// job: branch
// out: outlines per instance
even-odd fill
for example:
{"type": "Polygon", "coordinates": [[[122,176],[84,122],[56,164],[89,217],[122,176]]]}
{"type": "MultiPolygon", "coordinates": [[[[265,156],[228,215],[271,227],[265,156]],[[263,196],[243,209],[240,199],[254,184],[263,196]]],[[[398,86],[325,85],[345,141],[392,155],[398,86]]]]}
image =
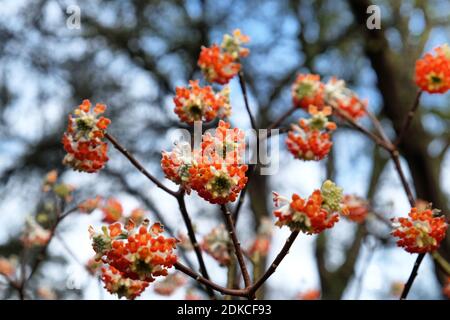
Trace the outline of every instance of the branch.
{"type": "MultiPolygon", "coordinates": [[[[186,207],[184,196],[185,195],[184,190],[180,188],[180,192],[181,191],[177,197],[178,202],[180,211],[187,229],[189,238],[193,247],[199,263],[201,273],[206,280],[210,280],[205,263],[204,262],[201,249],[197,241],[193,226],[186,207]]],[[[215,299],[214,292],[207,286],[207,292],[210,297],[215,299]]]]}
{"type": "Polygon", "coordinates": [[[422,90],[418,90],[413,104],[408,114],[404,124],[398,135],[396,140],[394,144],[398,146],[402,140],[404,136],[408,131],[412,123],[412,121],[417,110],[419,105],[420,98],[423,92],[422,90]]]}
{"type": "Polygon", "coordinates": [[[282,249],[275,259],[274,260],[271,265],[261,278],[251,287],[249,292],[250,296],[254,296],[256,292],[264,283],[276,270],[278,266],[284,258],[289,252],[290,247],[291,247],[299,233],[299,231],[293,231],[286,241],[282,249]]]}
{"type": "Polygon", "coordinates": [[[298,109],[298,108],[294,106],[289,109],[277,119],[266,129],[269,131],[276,128],[280,126],[282,122],[298,109]]]}
{"type": "Polygon", "coordinates": [[[244,279],[245,287],[247,288],[251,286],[251,282],[250,278],[249,273],[245,264],[242,249],[241,249],[239,240],[237,238],[236,232],[230,211],[227,209],[226,205],[221,205],[221,209],[225,219],[227,229],[229,233],[233,243],[235,251],[236,256],[244,279]]]}
{"type": "Polygon", "coordinates": [[[243,71],[240,71],[238,75],[239,79],[239,81],[243,96],[245,105],[248,115],[250,119],[251,125],[254,130],[257,131],[257,128],[255,120],[251,112],[248,101],[246,86],[244,78],[244,74],[243,71]]]}
{"type": "Polygon", "coordinates": [[[105,138],[109,140],[117,150],[123,154],[138,170],[140,172],[143,174],[150,180],[160,188],[169,194],[175,197],[177,197],[177,192],[171,190],[164,185],[156,178],[146,170],[138,160],[125,148],[112,136],[108,133],[105,133],[105,138]]]}
{"type": "Polygon", "coordinates": [[[174,264],[175,269],[179,270],[180,271],[189,276],[195,280],[203,284],[209,288],[210,288],[222,293],[222,294],[236,296],[247,297],[248,295],[247,290],[245,289],[231,289],[222,287],[211,281],[203,277],[187,267],[182,264],[178,262],[174,264]]]}

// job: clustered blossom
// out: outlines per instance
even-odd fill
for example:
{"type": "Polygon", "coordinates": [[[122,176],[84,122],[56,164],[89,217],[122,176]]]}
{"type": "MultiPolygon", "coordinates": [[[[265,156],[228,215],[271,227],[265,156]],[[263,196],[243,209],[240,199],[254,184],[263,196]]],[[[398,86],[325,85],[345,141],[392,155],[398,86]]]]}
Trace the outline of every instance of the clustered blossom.
{"type": "Polygon", "coordinates": [[[362,223],[366,218],[369,212],[369,203],[364,199],[356,195],[350,194],[352,195],[345,195],[343,199],[343,203],[347,210],[345,216],[350,220],[357,223],[362,223]]]}
{"type": "Polygon", "coordinates": [[[107,267],[109,268],[103,267],[101,270],[101,278],[105,285],[105,289],[112,294],[116,294],[120,298],[124,297],[127,299],[134,299],[140,295],[148,286],[149,282],[124,277],[122,272],[115,268],[111,266],[107,267]]]}
{"type": "Polygon", "coordinates": [[[58,298],[56,292],[51,288],[47,286],[41,286],[43,287],[39,287],[36,291],[36,293],[39,299],[46,300],[55,300],[58,298]]]}
{"type": "Polygon", "coordinates": [[[325,105],[324,98],[324,84],[320,80],[320,76],[312,74],[298,74],[297,78],[292,86],[291,91],[294,106],[303,108],[303,109],[307,110],[311,105],[321,109],[325,105]]]}
{"type": "Polygon", "coordinates": [[[307,119],[301,118],[297,124],[293,124],[286,139],[286,144],[289,151],[293,154],[295,158],[307,161],[310,160],[320,160],[327,156],[332,146],[330,132],[336,129],[335,123],[328,120],[327,116],[331,115],[331,108],[326,107],[320,112],[316,107],[311,105],[309,108],[309,113],[311,114],[311,118],[307,119]]]}
{"type": "Polygon", "coordinates": [[[260,225],[258,228],[256,236],[251,246],[248,251],[248,255],[255,261],[258,261],[259,259],[268,255],[270,247],[270,243],[273,230],[273,225],[271,219],[267,218],[263,218],[260,223],[260,225]]]}
{"type": "Polygon", "coordinates": [[[162,152],[162,158],[161,165],[166,177],[174,182],[183,186],[188,193],[192,189],[196,191],[198,195],[211,203],[218,204],[224,204],[231,201],[235,201],[239,193],[243,188],[248,180],[245,174],[248,168],[247,165],[240,164],[245,148],[244,132],[238,128],[230,129],[230,123],[220,121],[218,126],[213,133],[208,132],[203,135],[202,143],[200,149],[191,151],[189,143],[183,142],[176,144],[174,149],[170,152],[162,152]]]}
{"type": "Polygon", "coordinates": [[[319,300],[321,296],[321,294],[320,290],[315,289],[311,289],[304,292],[302,292],[297,295],[297,299],[300,300],[319,300]]]}
{"type": "Polygon", "coordinates": [[[439,247],[440,243],[445,237],[446,231],[448,226],[444,217],[435,216],[433,210],[428,209],[424,210],[419,210],[415,207],[411,209],[407,219],[403,217],[393,219],[394,225],[394,230],[392,231],[392,235],[399,238],[397,245],[404,248],[408,253],[422,253],[431,252],[435,250],[439,247]]]}
{"type": "Polygon", "coordinates": [[[249,52],[248,48],[244,48],[241,46],[249,41],[249,36],[243,35],[239,29],[236,29],[232,35],[225,34],[222,42],[219,47],[216,43],[210,47],[202,47],[200,55],[198,60],[198,64],[205,78],[209,82],[214,82],[220,84],[226,84],[241,70],[240,58],[248,56],[249,52]]]}
{"type": "Polygon", "coordinates": [[[431,93],[444,93],[450,89],[450,47],[446,44],[434,49],[434,55],[430,53],[426,53],[423,58],[416,61],[415,76],[415,81],[418,87],[422,90],[431,93]]]}
{"type": "Polygon", "coordinates": [[[189,87],[176,87],[176,95],[173,100],[175,104],[174,112],[177,114],[181,121],[192,124],[196,121],[203,121],[208,122],[214,120],[216,117],[223,118],[231,116],[231,108],[229,95],[230,91],[228,86],[227,86],[216,94],[210,86],[200,87],[198,81],[189,81],[189,87]]]}
{"type": "Polygon", "coordinates": [[[449,300],[450,298],[450,277],[448,277],[446,283],[443,288],[443,293],[449,300]]]}
{"type": "Polygon", "coordinates": [[[32,217],[28,216],[25,225],[25,229],[21,238],[22,243],[25,247],[42,246],[46,245],[51,237],[51,231],[44,228],[32,217]]]}
{"type": "Polygon", "coordinates": [[[367,111],[367,100],[361,100],[355,92],[347,87],[345,81],[332,77],[324,86],[324,98],[326,105],[333,107],[354,120],[356,120],[366,115],[367,111]]]}
{"type": "Polygon", "coordinates": [[[360,99],[356,93],[347,87],[344,80],[339,80],[333,77],[326,83],[322,82],[319,75],[311,74],[298,74],[298,75],[291,89],[291,93],[294,106],[307,110],[312,106],[320,110],[328,106],[333,108],[346,115],[354,120],[356,120],[366,115],[367,101],[360,99]]]}
{"type": "Polygon", "coordinates": [[[106,105],[102,104],[97,104],[93,109],[89,100],[84,100],[74,111],[69,117],[67,130],[64,134],[62,141],[64,148],[67,153],[62,162],[76,170],[91,173],[95,172],[103,168],[108,159],[107,152],[108,146],[104,139],[104,135],[111,120],[102,116],[106,109],[106,105]]]}
{"type": "Polygon", "coordinates": [[[103,213],[103,222],[110,224],[118,221],[122,219],[123,213],[123,208],[121,204],[117,199],[113,198],[109,198],[106,202],[101,208],[101,209],[103,213]]]}
{"type": "Polygon", "coordinates": [[[154,281],[156,276],[168,276],[168,269],[172,267],[177,261],[177,257],[173,251],[176,247],[177,240],[173,238],[167,238],[162,235],[163,229],[159,222],[149,226],[148,219],[137,228],[131,223],[125,230],[120,223],[115,223],[108,226],[104,226],[101,233],[97,233],[90,227],[93,248],[96,253],[95,260],[101,260],[105,265],[102,271],[102,279],[105,283],[105,287],[109,292],[118,294],[119,297],[124,296],[129,299],[133,299],[141,293],[149,283],[154,281]]]}
{"type": "Polygon", "coordinates": [[[82,213],[90,214],[100,206],[102,199],[100,196],[96,196],[95,198],[91,198],[84,201],[79,204],[78,207],[79,211],[82,213]]]}
{"type": "Polygon", "coordinates": [[[226,266],[230,264],[231,260],[230,254],[231,240],[228,232],[223,224],[221,224],[210,231],[204,238],[201,244],[201,248],[219,262],[220,266],[226,266]]]}
{"type": "Polygon", "coordinates": [[[171,274],[170,274],[161,281],[155,283],[153,287],[155,292],[161,295],[168,296],[172,295],[178,288],[185,284],[186,284],[187,280],[185,277],[178,273],[173,273],[171,274]]]}
{"type": "Polygon", "coordinates": [[[291,200],[274,192],[274,204],[278,209],[273,212],[278,219],[275,224],[280,227],[286,225],[293,231],[300,231],[307,234],[317,234],[328,228],[333,227],[335,223],[339,221],[339,213],[343,210],[341,202],[342,200],[342,189],[329,180],[326,180],[323,184],[320,190],[315,190],[309,198],[305,199],[296,194],[293,194],[291,200]]]}
{"type": "Polygon", "coordinates": [[[17,266],[17,259],[16,257],[7,259],[8,258],[0,257],[0,275],[3,275],[9,278],[11,278],[15,273],[17,266]]]}

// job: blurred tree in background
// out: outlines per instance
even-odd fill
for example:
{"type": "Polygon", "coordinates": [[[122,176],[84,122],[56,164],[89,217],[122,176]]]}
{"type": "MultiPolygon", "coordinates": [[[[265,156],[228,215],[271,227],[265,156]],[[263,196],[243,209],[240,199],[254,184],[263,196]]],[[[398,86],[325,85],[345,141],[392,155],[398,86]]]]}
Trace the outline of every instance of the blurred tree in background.
{"type": "MultiPolygon", "coordinates": [[[[0,12],[0,171],[2,216],[16,214],[12,209],[30,213],[39,205],[38,196],[35,191],[41,176],[51,169],[68,170],[62,166],[63,150],[60,142],[68,112],[84,98],[108,104],[108,116],[115,124],[111,131],[156,174],[163,178],[159,165],[161,150],[168,147],[167,133],[181,125],[173,114],[171,101],[175,87],[199,76],[197,61],[201,46],[218,40],[222,34],[238,27],[251,36],[251,56],[243,63],[251,97],[251,106],[260,127],[265,127],[291,106],[290,86],[299,71],[317,73],[325,77],[335,75],[345,80],[364,96],[369,96],[369,108],[379,116],[388,133],[393,135],[401,127],[417,90],[412,80],[415,61],[427,47],[449,41],[450,27],[450,3],[445,0],[419,1],[373,1],[381,7],[382,29],[369,31],[366,27],[368,0],[214,1],[151,1],[147,0],[97,1],[82,0],[74,1],[12,1],[2,0],[0,12]],[[73,3],[81,8],[81,29],[66,28],[66,8],[73,3]]],[[[414,139],[405,138],[399,148],[408,166],[417,197],[429,201],[448,215],[448,185],[442,180],[450,138],[447,128],[450,120],[449,95],[439,98],[425,98],[410,130],[414,139]]],[[[333,233],[322,234],[316,238],[315,253],[323,298],[339,299],[355,276],[355,265],[360,257],[361,247],[372,233],[383,234],[382,226],[369,222],[352,229],[352,239],[342,244],[343,264],[329,264],[333,233]]],[[[113,157],[106,169],[82,188],[81,195],[127,193],[137,198],[154,214],[164,208],[150,195],[156,190],[119,157],[113,157]]],[[[383,192],[385,172],[389,167],[389,157],[361,135],[363,144],[353,149],[352,164],[362,161],[370,166],[366,177],[355,177],[366,184],[361,194],[377,203],[377,195],[383,192]]],[[[271,215],[270,193],[276,176],[254,175],[242,215],[254,221],[255,232],[262,218],[271,215]]],[[[333,153],[324,164],[324,170],[338,181],[348,179],[349,166],[339,165],[346,138],[336,140],[333,153]]],[[[12,237],[0,247],[0,255],[9,255],[19,250],[18,240],[12,237]]],[[[234,110],[245,110],[237,85],[233,94],[234,110]]],[[[441,246],[441,254],[450,260],[450,236],[441,246]]],[[[205,204],[195,204],[198,219],[211,209],[205,204]]],[[[390,246],[393,242],[376,238],[381,246],[390,246]]],[[[266,261],[261,261],[255,272],[265,269],[266,261]]],[[[239,119],[240,126],[249,127],[249,122],[239,119]]],[[[169,222],[165,224],[169,232],[176,227],[169,222]]],[[[443,281],[443,275],[436,269],[437,278],[443,281]]],[[[358,134],[348,130],[341,135],[358,134]]],[[[60,292],[62,298],[69,293],[60,292]]]]}

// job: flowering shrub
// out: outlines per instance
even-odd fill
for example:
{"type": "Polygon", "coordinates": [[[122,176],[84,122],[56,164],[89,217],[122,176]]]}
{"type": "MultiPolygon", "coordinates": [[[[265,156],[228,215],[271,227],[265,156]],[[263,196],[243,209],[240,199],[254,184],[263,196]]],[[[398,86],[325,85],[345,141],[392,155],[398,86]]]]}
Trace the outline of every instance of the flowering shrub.
{"type": "Polygon", "coordinates": [[[232,35],[224,35],[222,43],[220,47],[215,44],[210,47],[202,47],[199,59],[198,60],[198,64],[206,80],[210,82],[215,82],[219,84],[226,84],[241,70],[240,58],[245,57],[249,54],[249,50],[241,45],[249,42],[249,38],[241,33],[240,30],[235,30],[232,35]]]}
{"type": "Polygon", "coordinates": [[[422,59],[417,60],[415,72],[415,81],[418,87],[423,90],[430,93],[444,93],[450,89],[450,50],[449,45],[445,44],[434,49],[435,55],[427,52],[422,59]]]}
{"type": "MultiPolygon", "coordinates": [[[[235,225],[251,175],[244,161],[246,147],[244,130],[232,127],[228,119],[231,114],[230,92],[228,85],[218,92],[210,86],[200,86],[199,80],[190,80],[188,86],[176,88],[174,111],[182,122],[192,125],[197,121],[210,122],[219,119],[216,127],[202,135],[201,144],[193,149],[191,142],[181,141],[175,144],[172,150],[162,152],[161,167],[165,177],[180,186],[177,191],[171,190],[151,174],[132,154],[107,132],[110,120],[101,115],[106,111],[106,105],[98,104],[93,108],[87,99],[69,116],[69,124],[62,140],[67,153],[62,162],[76,170],[92,173],[101,170],[107,161],[108,141],[153,183],[177,200],[188,234],[180,234],[181,249],[193,251],[197,258],[200,274],[179,262],[175,251],[178,240],[172,237],[164,237],[162,225],[158,222],[150,226],[143,209],[138,208],[125,215],[121,203],[112,197],[104,201],[101,197],[84,200],[75,208],[85,214],[101,208],[105,225],[98,234],[91,226],[90,231],[95,258],[85,266],[95,276],[101,268],[101,279],[109,292],[128,299],[135,299],[159,276],[166,277],[154,286],[154,292],[168,296],[187,281],[177,273],[168,275],[168,270],[174,267],[205,286],[210,298],[215,298],[213,290],[226,294],[254,299],[257,291],[275,271],[299,233],[318,234],[334,226],[339,220],[340,214],[357,223],[364,223],[370,209],[369,203],[356,195],[343,195],[343,190],[330,180],[326,181],[308,197],[304,198],[295,193],[288,199],[273,191],[275,225],[288,227],[292,233],[274,261],[259,279],[256,264],[268,256],[273,226],[270,219],[263,219],[251,245],[244,253],[236,233],[235,225]],[[214,227],[199,244],[184,198],[193,190],[208,203],[219,205],[225,224],[214,227]],[[222,266],[227,267],[233,287],[221,287],[210,279],[203,258],[204,252],[210,255],[222,266]],[[246,288],[236,290],[233,276],[239,273],[231,267],[238,264],[246,288]],[[246,265],[244,254],[255,264],[253,283],[246,265]],[[228,206],[239,198],[238,204],[231,210],[228,206]]],[[[332,77],[326,82],[322,82],[319,75],[299,73],[291,89],[293,108],[268,127],[275,130],[293,112],[300,108],[308,111],[309,117],[292,124],[286,138],[287,149],[295,158],[307,161],[318,161],[324,159],[332,149],[331,133],[337,129],[336,124],[328,119],[332,115],[356,128],[386,150],[396,164],[396,168],[411,206],[415,203],[401,166],[397,145],[410,124],[408,120],[394,143],[386,134],[376,117],[369,114],[378,132],[369,131],[356,122],[368,113],[367,102],[346,86],[345,81],[332,77]]],[[[202,47],[197,64],[208,82],[225,85],[238,74],[245,104],[253,129],[257,128],[248,103],[241,59],[250,53],[243,45],[250,39],[236,29],[232,35],[225,35],[220,46],[202,47]]],[[[397,244],[408,252],[422,254],[436,250],[445,236],[447,225],[445,218],[436,216],[435,212],[426,207],[412,207],[408,218],[396,218],[392,235],[398,238],[397,244]]],[[[450,49],[445,45],[435,49],[435,55],[427,53],[416,65],[416,83],[422,90],[432,93],[444,93],[450,86],[450,49]]],[[[66,216],[57,216],[53,230],[39,223],[52,220],[46,215],[28,220],[22,241],[26,247],[38,246],[46,248],[51,240],[58,222],[66,216]]],[[[51,171],[45,178],[43,189],[47,192],[51,191],[64,202],[72,201],[73,188],[65,184],[57,184],[57,174],[51,171]]],[[[304,300],[320,299],[320,290],[311,290],[297,296],[304,300]]],[[[0,274],[11,275],[15,270],[8,262],[0,259],[0,274]]],[[[401,298],[406,296],[416,275],[413,271],[408,282],[401,290],[401,298]]],[[[188,291],[185,299],[200,298],[188,291]]],[[[255,163],[253,172],[257,173],[260,163],[255,163]]],[[[414,112],[409,112],[409,121],[414,112]]]]}
{"type": "Polygon", "coordinates": [[[391,235],[400,238],[396,243],[410,253],[422,253],[434,251],[438,248],[441,241],[445,238],[445,234],[448,226],[444,217],[438,217],[434,215],[433,211],[429,209],[421,211],[417,210],[417,208],[412,208],[407,218],[402,217],[393,219],[394,223],[394,230],[391,235]]]}
{"type": "Polygon", "coordinates": [[[276,225],[280,227],[286,225],[293,231],[300,231],[304,233],[311,234],[319,233],[328,228],[333,227],[335,223],[339,221],[339,212],[341,211],[342,189],[338,187],[332,182],[328,180],[323,183],[321,190],[315,190],[311,196],[307,199],[301,198],[298,194],[293,194],[291,200],[282,196],[275,192],[273,199],[275,207],[280,208],[274,211],[274,215],[278,218],[276,225]]]}
{"type": "Polygon", "coordinates": [[[102,104],[97,104],[93,109],[89,100],[85,100],[75,110],[73,115],[69,115],[68,125],[67,130],[64,135],[62,141],[67,154],[64,159],[63,163],[72,167],[76,170],[82,171],[90,173],[95,172],[103,168],[108,159],[107,154],[108,147],[107,143],[103,141],[104,134],[111,120],[100,115],[106,110],[106,106],[102,104]]]}
{"type": "Polygon", "coordinates": [[[306,161],[311,160],[321,160],[329,153],[333,143],[330,140],[330,132],[336,129],[336,126],[334,122],[329,122],[327,116],[331,115],[331,110],[329,107],[325,107],[322,111],[318,111],[315,106],[310,106],[309,111],[311,118],[307,119],[300,119],[297,125],[292,125],[290,130],[286,139],[286,144],[289,151],[293,154],[295,158],[301,159],[306,161]]]}

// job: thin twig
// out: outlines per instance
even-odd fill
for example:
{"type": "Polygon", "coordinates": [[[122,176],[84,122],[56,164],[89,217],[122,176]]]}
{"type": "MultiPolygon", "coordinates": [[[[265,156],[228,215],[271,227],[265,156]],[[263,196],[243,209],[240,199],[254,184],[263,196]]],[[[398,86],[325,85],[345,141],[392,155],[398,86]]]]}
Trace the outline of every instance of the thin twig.
{"type": "Polygon", "coordinates": [[[256,121],[255,120],[251,112],[249,105],[248,99],[246,86],[244,78],[244,74],[243,71],[240,71],[238,75],[239,79],[239,81],[243,96],[244,100],[244,102],[253,130],[257,131],[256,121]]]}
{"type": "Polygon", "coordinates": [[[175,197],[177,197],[177,192],[170,189],[163,184],[143,167],[143,165],[125,148],[117,141],[114,137],[107,133],[105,133],[105,138],[109,140],[117,150],[123,154],[138,170],[140,172],[143,174],[157,186],[169,194],[175,197]]]}
{"type": "Polygon", "coordinates": [[[404,136],[408,131],[412,123],[412,121],[417,110],[419,106],[419,104],[420,98],[423,92],[422,90],[418,90],[412,106],[409,112],[402,128],[400,131],[394,144],[396,146],[398,146],[402,140],[404,136]]]}
{"type": "Polygon", "coordinates": [[[269,126],[267,129],[269,131],[278,127],[282,124],[282,122],[298,109],[298,108],[294,106],[289,109],[276,120],[270,125],[269,126]]]}
{"type": "Polygon", "coordinates": [[[299,234],[299,231],[293,231],[286,241],[281,251],[280,252],[276,257],[268,269],[259,280],[257,280],[255,284],[250,288],[250,293],[249,291],[250,296],[254,296],[256,292],[273,273],[274,273],[281,262],[285,257],[288,253],[290,248],[299,234]]]}
{"type": "Polygon", "coordinates": [[[236,296],[247,297],[248,293],[246,289],[231,289],[222,287],[211,281],[207,279],[190,269],[182,264],[178,262],[174,264],[175,269],[179,270],[180,271],[206,286],[215,290],[222,293],[222,294],[236,296]]]}
{"type": "Polygon", "coordinates": [[[426,254],[424,253],[420,253],[422,254],[419,254],[414,264],[413,268],[409,277],[405,285],[402,293],[400,299],[402,300],[406,299],[408,294],[417,275],[419,267],[420,267],[421,263],[424,258],[426,254]]]}
{"type": "MultiPolygon", "coordinates": [[[[201,273],[205,279],[210,280],[210,278],[203,258],[201,249],[197,241],[194,229],[189,215],[186,206],[184,196],[185,195],[184,190],[180,189],[179,195],[177,199],[182,216],[187,229],[188,235],[191,243],[194,249],[199,265],[201,273]]],[[[207,292],[210,297],[211,298],[215,299],[215,295],[211,288],[207,287],[207,292]]]]}
{"type": "Polygon", "coordinates": [[[247,288],[251,286],[251,282],[249,274],[244,259],[241,247],[240,248],[240,243],[237,237],[236,232],[230,211],[227,209],[226,205],[221,205],[221,209],[225,219],[227,229],[229,233],[234,246],[236,256],[243,276],[244,280],[245,287],[247,288]]]}

